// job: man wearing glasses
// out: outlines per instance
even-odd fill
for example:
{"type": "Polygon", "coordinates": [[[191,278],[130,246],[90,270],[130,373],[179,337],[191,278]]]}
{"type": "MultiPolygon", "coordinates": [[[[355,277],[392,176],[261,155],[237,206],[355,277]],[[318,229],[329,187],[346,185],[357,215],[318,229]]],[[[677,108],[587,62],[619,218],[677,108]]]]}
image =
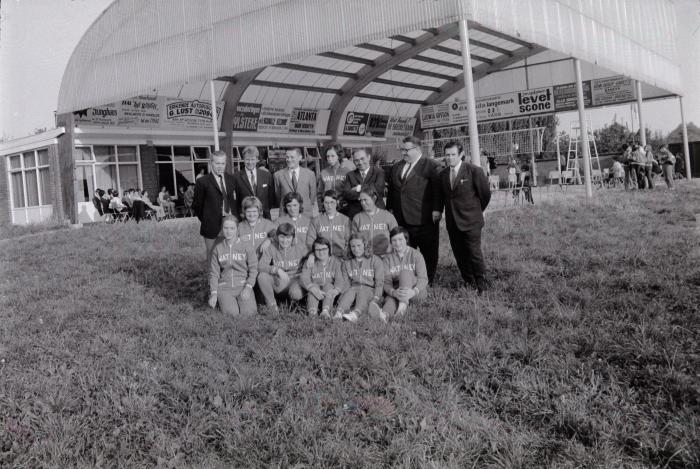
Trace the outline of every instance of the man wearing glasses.
{"type": "Polygon", "coordinates": [[[439,222],[441,217],[437,214],[433,215],[436,194],[439,189],[439,167],[435,160],[423,156],[420,139],[410,136],[403,139],[401,150],[403,160],[393,165],[389,174],[388,183],[387,209],[392,211],[399,225],[407,229],[410,247],[419,249],[425,260],[429,282],[432,285],[438,263],[439,234],[439,222]]]}
{"type": "Polygon", "coordinates": [[[341,196],[347,205],[343,209],[342,213],[352,220],[355,215],[362,211],[359,196],[362,191],[369,187],[373,187],[378,195],[376,202],[377,208],[385,208],[385,204],[383,199],[385,188],[385,175],[383,170],[378,166],[372,165],[370,156],[365,149],[355,149],[353,152],[353,162],[357,168],[353,171],[347,173],[345,181],[342,187],[341,196]]]}

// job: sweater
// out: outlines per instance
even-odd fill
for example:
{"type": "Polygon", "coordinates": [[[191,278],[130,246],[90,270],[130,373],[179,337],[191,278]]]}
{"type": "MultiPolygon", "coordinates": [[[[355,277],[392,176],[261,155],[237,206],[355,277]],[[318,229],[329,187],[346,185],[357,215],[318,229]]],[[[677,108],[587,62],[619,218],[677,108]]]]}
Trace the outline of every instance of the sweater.
{"type": "Polygon", "coordinates": [[[373,215],[363,211],[354,216],[352,223],[352,233],[363,233],[368,242],[368,246],[373,254],[381,256],[391,251],[389,232],[398,225],[394,216],[386,210],[378,208],[373,215]]]}
{"type": "Polygon", "coordinates": [[[301,275],[301,283],[304,288],[308,290],[315,284],[323,288],[328,282],[335,288],[342,291],[345,283],[342,271],[342,265],[341,261],[334,257],[330,257],[325,264],[317,259],[310,265],[307,261],[304,264],[301,275]]]}
{"type": "Polygon", "coordinates": [[[257,258],[251,246],[239,240],[229,243],[225,238],[216,244],[211,255],[209,276],[210,292],[214,293],[218,292],[219,287],[225,286],[228,288],[238,288],[243,287],[247,284],[254,285],[256,281],[258,269],[257,266],[257,258]]]}
{"type": "Polygon", "coordinates": [[[290,278],[295,278],[300,276],[303,264],[303,259],[307,256],[308,251],[305,244],[293,244],[289,248],[283,249],[278,246],[277,243],[273,243],[263,252],[258,265],[258,271],[273,274],[273,267],[280,269],[286,272],[290,278]]]}
{"type": "Polygon", "coordinates": [[[384,291],[388,296],[392,290],[399,287],[399,279],[401,272],[406,271],[413,273],[417,278],[417,284],[414,286],[420,291],[426,291],[428,284],[428,280],[427,271],[423,255],[417,250],[408,246],[402,258],[395,252],[387,254],[384,258],[384,291]]]}
{"type": "Polygon", "coordinates": [[[324,213],[313,219],[309,227],[307,244],[311,247],[314,241],[319,237],[327,239],[331,242],[330,255],[338,257],[346,257],[348,242],[351,232],[350,220],[344,215],[337,212],[331,221],[328,215],[324,213]]]}
{"type": "Polygon", "coordinates": [[[351,286],[367,286],[373,288],[374,298],[381,299],[384,281],[384,266],[382,260],[373,254],[370,258],[364,257],[349,259],[342,261],[342,267],[345,282],[351,286]]]}

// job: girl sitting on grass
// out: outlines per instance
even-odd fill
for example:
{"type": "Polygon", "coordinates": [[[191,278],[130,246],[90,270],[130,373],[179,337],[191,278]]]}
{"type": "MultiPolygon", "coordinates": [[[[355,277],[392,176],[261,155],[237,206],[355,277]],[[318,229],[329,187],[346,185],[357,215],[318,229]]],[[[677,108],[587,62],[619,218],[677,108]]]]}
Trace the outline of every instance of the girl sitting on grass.
{"type": "Polygon", "coordinates": [[[312,240],[307,241],[307,237],[311,220],[307,215],[303,214],[303,198],[298,192],[291,192],[284,195],[280,216],[275,222],[278,227],[284,223],[288,223],[294,226],[296,234],[295,239],[295,243],[305,244],[308,252],[312,240]]]}
{"type": "Polygon", "coordinates": [[[243,220],[239,226],[239,237],[241,241],[252,247],[259,259],[261,257],[264,242],[269,239],[274,234],[275,224],[271,221],[261,217],[262,209],[262,203],[257,197],[249,196],[244,198],[241,204],[241,216],[243,220]]]}
{"type": "Polygon", "coordinates": [[[349,243],[349,259],[343,261],[342,268],[346,288],[339,300],[334,319],[345,319],[351,322],[356,322],[362,314],[370,313],[372,318],[382,318],[382,312],[378,305],[381,299],[384,279],[384,272],[383,263],[380,258],[372,254],[363,235],[359,233],[355,233],[350,236],[349,243]]]}
{"type": "Polygon", "coordinates": [[[378,195],[374,187],[368,187],[363,189],[359,196],[359,201],[363,210],[355,215],[352,221],[352,233],[362,233],[366,237],[369,249],[372,253],[378,256],[382,256],[390,252],[389,231],[399,225],[394,217],[389,211],[376,207],[376,202],[378,195]]]}
{"type": "Polygon", "coordinates": [[[384,257],[384,291],[387,295],[381,311],[390,317],[394,314],[401,315],[405,314],[409,301],[425,299],[427,295],[428,278],[427,271],[423,255],[417,250],[409,246],[409,232],[403,227],[399,226],[391,230],[390,237],[393,251],[384,257]]]}
{"type": "Polygon", "coordinates": [[[296,301],[303,299],[303,293],[300,281],[300,275],[304,259],[308,252],[305,243],[294,243],[295,235],[294,226],[288,223],[283,223],[277,227],[274,240],[268,247],[264,249],[258,265],[258,285],[264,297],[265,302],[271,313],[275,315],[279,313],[276,295],[296,301]]]}
{"type": "Polygon", "coordinates": [[[351,230],[350,221],[346,216],[337,211],[339,196],[335,190],[324,191],[322,203],[324,208],[324,213],[313,219],[309,228],[308,239],[312,241],[320,237],[330,240],[330,256],[343,257],[347,254],[347,245],[351,230]]]}
{"type": "Polygon", "coordinates": [[[337,258],[330,255],[331,243],[328,239],[320,237],[313,242],[313,249],[302,270],[301,277],[301,283],[307,292],[307,307],[309,316],[318,316],[318,304],[322,302],[320,317],[330,319],[330,315],[335,299],[343,289],[344,279],[341,268],[341,261],[337,258]]]}
{"type": "Polygon", "coordinates": [[[210,263],[209,281],[210,287],[209,305],[214,309],[218,303],[223,313],[235,316],[242,315],[253,315],[257,313],[257,306],[252,292],[257,276],[257,257],[251,248],[240,241],[237,236],[238,232],[236,219],[232,216],[228,216],[224,219],[222,228],[223,238],[213,247],[210,263]]]}

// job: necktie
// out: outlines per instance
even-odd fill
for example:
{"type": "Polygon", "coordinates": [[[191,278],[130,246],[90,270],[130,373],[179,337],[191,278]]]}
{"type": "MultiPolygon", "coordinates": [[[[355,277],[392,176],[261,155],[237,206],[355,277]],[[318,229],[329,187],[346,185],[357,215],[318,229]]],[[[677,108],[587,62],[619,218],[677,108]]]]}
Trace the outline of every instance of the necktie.
{"type": "Polygon", "coordinates": [[[253,171],[249,171],[249,179],[253,193],[255,196],[257,187],[256,186],[255,172],[253,171]]]}
{"type": "Polygon", "coordinates": [[[412,163],[410,163],[404,167],[406,168],[404,171],[401,180],[402,182],[405,181],[411,169],[412,165],[412,163]]]}
{"type": "Polygon", "coordinates": [[[456,170],[453,166],[450,171],[450,181],[451,189],[454,189],[455,182],[456,176],[456,170]]]}
{"type": "Polygon", "coordinates": [[[222,192],[223,196],[223,210],[224,214],[228,214],[230,211],[230,207],[227,195],[227,192],[226,187],[224,181],[223,175],[219,175],[219,179],[222,192]]]}
{"type": "Polygon", "coordinates": [[[292,185],[294,192],[297,192],[297,187],[298,183],[296,171],[295,169],[293,172],[292,170],[292,185]]]}
{"type": "Polygon", "coordinates": [[[367,174],[367,170],[363,171],[361,171],[362,180],[363,182],[367,174]]]}

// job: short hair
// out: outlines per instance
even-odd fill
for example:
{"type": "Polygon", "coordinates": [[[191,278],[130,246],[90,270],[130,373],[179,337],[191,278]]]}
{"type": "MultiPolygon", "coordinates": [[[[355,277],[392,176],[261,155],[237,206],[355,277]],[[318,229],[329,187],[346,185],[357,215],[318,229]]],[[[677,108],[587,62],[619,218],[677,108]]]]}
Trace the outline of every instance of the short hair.
{"type": "Polygon", "coordinates": [[[368,195],[376,202],[379,196],[377,192],[375,187],[371,186],[367,186],[361,190],[360,194],[364,193],[368,195]]]}
{"type": "Polygon", "coordinates": [[[226,158],[226,156],[227,156],[225,152],[221,150],[216,150],[211,153],[211,158],[212,160],[217,157],[222,157],[226,158]]]}
{"type": "Polygon", "coordinates": [[[99,188],[96,190],[98,194],[100,197],[104,196],[105,192],[103,189],[99,189],[99,188]]]}
{"type": "Polygon", "coordinates": [[[422,143],[421,139],[415,136],[407,136],[403,138],[402,142],[405,143],[411,143],[416,147],[421,148],[422,143]]]}
{"type": "Polygon", "coordinates": [[[234,216],[230,214],[224,217],[222,222],[222,226],[223,228],[223,224],[227,222],[233,222],[237,227],[238,225],[238,221],[235,216],[234,216]]]}
{"type": "Polygon", "coordinates": [[[293,148],[289,148],[285,151],[292,151],[296,152],[298,156],[303,157],[303,153],[300,147],[291,147],[293,148]]]}
{"type": "Polygon", "coordinates": [[[443,151],[445,151],[449,148],[451,148],[455,147],[458,149],[458,153],[462,153],[463,151],[463,146],[460,142],[453,140],[452,141],[448,141],[443,147],[443,151]]]}
{"type": "Polygon", "coordinates": [[[300,207],[299,212],[302,213],[303,211],[303,197],[297,192],[289,192],[283,197],[282,202],[282,209],[285,214],[288,214],[286,207],[288,203],[289,203],[293,200],[297,200],[300,207]]]}
{"type": "Polygon", "coordinates": [[[357,153],[362,152],[371,159],[371,156],[369,152],[367,152],[367,150],[363,148],[356,148],[352,150],[352,154],[354,157],[357,153]]]}
{"type": "Polygon", "coordinates": [[[327,239],[322,237],[318,237],[313,241],[312,246],[313,249],[316,245],[322,245],[326,246],[330,251],[331,247],[331,242],[327,239]]]}
{"type": "Polygon", "coordinates": [[[247,196],[242,200],[241,207],[242,212],[245,213],[246,210],[250,208],[257,208],[259,212],[262,212],[262,202],[257,197],[253,196],[247,196]]]}
{"type": "Polygon", "coordinates": [[[247,156],[253,156],[256,158],[260,157],[259,156],[259,151],[257,147],[255,146],[249,145],[244,148],[242,153],[243,159],[247,156]]]}
{"type": "Polygon", "coordinates": [[[295,228],[292,224],[288,223],[282,223],[277,227],[276,232],[276,236],[282,235],[287,236],[295,237],[296,233],[295,228]]]}
{"type": "Polygon", "coordinates": [[[333,189],[329,189],[331,190],[326,190],[323,194],[323,198],[328,197],[330,197],[338,201],[340,196],[338,192],[339,191],[337,191],[333,189]]]}
{"type": "Polygon", "coordinates": [[[395,236],[401,234],[403,234],[407,243],[409,242],[409,234],[408,230],[404,227],[399,225],[390,230],[389,234],[389,238],[390,240],[395,236]]]}
{"type": "Polygon", "coordinates": [[[352,253],[351,244],[353,240],[361,240],[365,248],[363,255],[365,257],[369,257],[372,255],[368,251],[368,244],[367,239],[363,234],[359,232],[355,232],[349,237],[348,242],[348,259],[353,257],[352,253]]]}
{"type": "Polygon", "coordinates": [[[335,142],[334,142],[329,145],[329,147],[324,151],[324,156],[327,156],[327,152],[331,150],[334,150],[340,159],[344,158],[346,153],[344,148],[339,143],[335,142]]]}

